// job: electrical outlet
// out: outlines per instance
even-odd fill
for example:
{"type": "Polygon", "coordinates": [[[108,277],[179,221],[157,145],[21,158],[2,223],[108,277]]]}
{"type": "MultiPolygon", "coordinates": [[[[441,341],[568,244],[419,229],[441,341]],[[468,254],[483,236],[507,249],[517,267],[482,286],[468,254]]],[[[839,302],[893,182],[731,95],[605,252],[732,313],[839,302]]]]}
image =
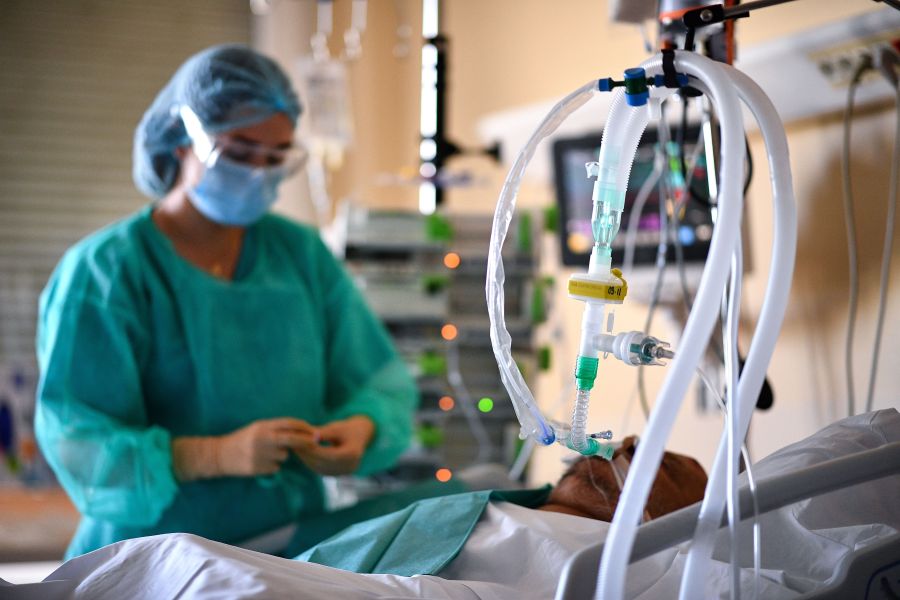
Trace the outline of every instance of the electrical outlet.
{"type": "MultiPolygon", "coordinates": [[[[900,38],[900,12],[892,8],[881,8],[849,18],[802,31],[743,50],[739,53],[737,66],[758,83],[771,99],[784,122],[844,111],[847,99],[847,87],[860,58],[900,38]]],[[[873,73],[864,77],[856,93],[858,105],[889,101],[895,96],[884,79],[873,73]]]]}
{"type": "MultiPolygon", "coordinates": [[[[846,88],[849,84],[855,71],[861,62],[867,58],[871,60],[882,48],[892,48],[897,49],[900,45],[900,27],[869,38],[853,40],[814,52],[808,55],[809,60],[816,64],[821,75],[826,78],[833,88],[846,88]]],[[[876,73],[870,71],[864,75],[862,79],[878,77],[876,73]]]]}

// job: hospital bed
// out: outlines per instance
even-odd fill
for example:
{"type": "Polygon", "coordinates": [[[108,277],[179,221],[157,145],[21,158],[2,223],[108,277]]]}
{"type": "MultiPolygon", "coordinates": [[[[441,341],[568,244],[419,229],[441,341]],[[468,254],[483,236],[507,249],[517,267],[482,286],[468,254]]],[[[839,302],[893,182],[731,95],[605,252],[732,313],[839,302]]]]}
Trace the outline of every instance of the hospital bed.
{"type": "MultiPolygon", "coordinates": [[[[480,522],[460,556],[437,576],[362,575],[311,563],[291,561],[182,534],[124,541],[68,562],[41,584],[4,588],[0,582],[0,597],[22,599],[62,597],[118,598],[127,590],[133,599],[157,597],[236,597],[262,594],[267,597],[291,597],[301,590],[334,600],[362,597],[478,599],[552,597],[555,591],[557,600],[592,597],[602,545],[592,541],[604,537],[607,523],[512,506],[524,519],[509,536],[479,533],[480,522]],[[570,552],[547,559],[545,537],[532,544],[520,541],[541,528],[568,543],[585,530],[577,544],[569,544],[570,552]],[[476,576],[453,564],[500,561],[506,572],[487,564],[488,578],[476,576]],[[518,582],[542,570],[547,593],[534,594],[535,588],[518,582]],[[181,583],[192,588],[181,594],[181,583]],[[474,555],[469,546],[481,547],[474,555]]],[[[900,414],[892,409],[841,421],[757,463],[757,502],[763,534],[763,560],[778,561],[778,547],[796,543],[795,553],[804,561],[817,561],[816,552],[806,552],[803,544],[811,541],[823,556],[831,551],[830,559],[805,584],[799,570],[783,569],[790,577],[779,580],[768,567],[762,598],[806,598],[818,600],[844,598],[895,598],[900,587],[900,414]],[[793,518],[801,526],[781,534],[776,530],[793,518]],[[862,535],[840,536],[840,530],[865,530],[862,535]],[[785,470],[804,461],[807,465],[785,470]],[[783,517],[786,521],[765,521],[783,517]],[[774,531],[764,528],[774,523],[774,531]]],[[[691,539],[699,508],[698,504],[641,525],[632,554],[628,580],[649,580],[652,584],[625,597],[647,599],[676,597],[680,575],[677,562],[685,556],[681,544],[691,539]]],[[[718,579],[710,579],[716,596],[727,597],[728,558],[718,564],[718,579]]],[[[742,519],[753,513],[749,489],[741,491],[742,519]]],[[[752,572],[742,560],[742,581],[752,581],[752,572]]]]}
{"type": "MultiPolygon", "coordinates": [[[[886,477],[900,475],[900,440],[880,447],[769,478],[757,482],[757,506],[760,515],[809,498],[886,477]]],[[[824,600],[852,598],[891,598],[878,593],[883,585],[882,578],[887,578],[900,597],[900,532],[853,553],[852,560],[844,561],[833,582],[822,590],[801,596],[808,599],[824,600]]],[[[630,558],[632,564],[692,538],[700,509],[700,502],[691,506],[644,524],[639,529],[630,558]]],[[[555,600],[576,600],[593,597],[596,587],[598,566],[604,546],[602,542],[582,550],[572,557],[564,568],[555,600]]],[[[755,516],[750,488],[746,485],[740,491],[741,521],[755,516]]],[[[727,520],[723,518],[722,528],[727,526],[727,520]]],[[[895,498],[897,504],[900,511],[900,498],[895,498]]]]}

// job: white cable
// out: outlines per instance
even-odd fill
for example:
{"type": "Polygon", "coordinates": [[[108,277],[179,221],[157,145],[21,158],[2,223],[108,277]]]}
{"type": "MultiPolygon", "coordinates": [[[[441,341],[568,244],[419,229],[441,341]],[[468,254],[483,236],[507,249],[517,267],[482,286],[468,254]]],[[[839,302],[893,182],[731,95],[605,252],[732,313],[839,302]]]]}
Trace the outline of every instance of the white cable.
{"type": "MultiPolygon", "coordinates": [[[[719,116],[728,127],[723,128],[722,202],[710,246],[710,256],[700,281],[695,307],[689,316],[677,354],[667,375],[633,461],[607,537],[598,575],[597,598],[613,600],[623,597],[626,571],[638,524],[670,433],[691,377],[713,329],[718,301],[728,275],[730,258],[738,235],[743,200],[741,185],[744,154],[742,113],[735,87],[720,65],[707,58],[690,53],[675,51],[675,65],[678,71],[697,77],[709,87],[717,104],[719,116]]],[[[658,55],[640,65],[654,74],[661,72],[662,60],[658,55]]],[[[616,110],[613,106],[606,129],[615,126],[616,110]]]]}
{"type": "MultiPolygon", "coordinates": [[[[668,245],[669,228],[668,224],[667,199],[671,194],[668,179],[662,177],[659,187],[659,215],[660,221],[656,260],[656,277],[651,296],[651,300],[644,325],[644,331],[649,334],[655,310],[659,302],[666,264],[668,245]]],[[[660,119],[658,128],[659,140],[662,151],[665,156],[665,146],[669,140],[668,127],[664,119],[660,119]]]]}
{"type": "Polygon", "coordinates": [[[533,437],[543,444],[553,443],[555,437],[552,428],[540,412],[533,396],[516,365],[511,352],[511,337],[505,325],[505,294],[504,290],[505,274],[502,258],[502,249],[514,212],[521,179],[540,142],[559,127],[566,117],[589,100],[597,88],[597,80],[589,82],[567,96],[557,103],[532,135],[518,156],[503,185],[493,220],[486,278],[486,296],[491,327],[490,332],[492,346],[502,380],[508,392],[518,419],[522,426],[521,435],[533,437]]]}
{"type": "Polygon", "coordinates": [[[859,287],[858,263],[856,230],[850,166],[851,134],[855,92],[862,74],[869,65],[864,60],[857,67],[851,79],[848,89],[847,103],[844,114],[843,123],[842,184],[844,217],[847,239],[849,268],[848,315],[844,354],[847,390],[848,416],[855,415],[855,388],[853,374],[852,350],[856,321],[859,287]]]}
{"type": "Polygon", "coordinates": [[[658,159],[661,153],[655,153],[654,168],[639,190],[630,212],[624,242],[624,254],[622,271],[626,278],[632,271],[633,267],[636,242],[640,219],[649,196],[659,181],[662,175],[665,162],[664,158],[658,159]]]}
{"type": "Polygon", "coordinates": [[[882,257],[879,290],[879,304],[876,325],[876,332],[866,400],[866,412],[872,412],[874,399],[874,393],[886,308],[887,291],[889,286],[889,281],[897,203],[898,183],[898,170],[900,170],[900,88],[895,86],[896,118],[894,145],[891,172],[885,234],[882,257]]]}
{"type": "MultiPolygon", "coordinates": [[[[750,491],[753,510],[752,525],[753,535],[754,569],[754,598],[759,599],[759,587],[761,575],[761,526],[759,520],[759,511],[756,482],[752,472],[752,463],[748,447],[745,442],[741,447],[741,454],[743,458],[750,491]]],[[[698,367],[696,371],[699,378],[709,392],[711,397],[715,400],[724,418],[728,412],[721,395],[704,371],[698,367]]]]}
{"type": "Polygon", "coordinates": [[[520,479],[537,443],[530,436],[524,440],[523,445],[508,473],[508,477],[513,480],[517,481],[520,479]]]}
{"type": "MultiPolygon", "coordinates": [[[[639,223],[645,206],[650,194],[661,180],[666,164],[665,153],[658,145],[654,153],[654,165],[651,173],[642,185],[632,206],[628,221],[624,244],[623,273],[627,279],[633,268],[636,241],[639,223]]],[[[649,409],[644,387],[643,366],[639,364],[635,392],[631,396],[626,406],[626,421],[634,400],[639,400],[645,423],[649,416],[649,409]]],[[[656,279],[660,279],[659,271],[656,279]]],[[[648,326],[643,331],[648,332],[648,326]]]]}
{"type": "MultiPolygon", "coordinates": [[[[660,220],[658,241],[655,265],[656,273],[649,306],[645,320],[643,331],[649,333],[652,324],[652,320],[659,301],[666,266],[666,259],[668,248],[668,221],[666,209],[666,200],[668,188],[666,178],[659,178],[658,193],[658,207],[660,220]]],[[[638,368],[637,381],[640,404],[645,421],[649,418],[650,408],[647,398],[645,382],[645,365],[641,364],[638,368]]],[[[666,127],[661,120],[658,128],[661,144],[663,137],[669,138],[662,132],[666,131],[666,127]]]]}
{"type": "Polygon", "coordinates": [[[740,599],[740,576],[738,527],[740,520],[740,509],[738,493],[739,456],[743,438],[739,430],[738,408],[740,405],[738,380],[739,376],[738,349],[737,342],[738,334],[743,263],[741,242],[738,238],[734,251],[730,284],[725,299],[726,318],[723,324],[723,346],[725,353],[725,370],[727,383],[727,436],[728,440],[727,503],[730,536],[731,584],[731,599],[736,600],[740,599]]]}
{"type": "Polygon", "coordinates": [[[683,252],[683,247],[678,236],[679,215],[681,210],[690,200],[692,182],[697,161],[705,146],[705,138],[702,126],[690,159],[686,163],[689,172],[685,179],[685,193],[684,200],[676,208],[672,222],[673,226],[673,241],[675,245],[675,255],[683,301],[686,311],[690,312],[692,305],[692,300],[688,287],[687,276],[683,252]]]}
{"type": "MultiPolygon", "coordinates": [[[[532,437],[528,437],[518,455],[508,474],[510,479],[517,480],[521,477],[525,467],[534,450],[537,445],[532,437]]],[[[555,405],[548,413],[555,417],[559,411],[566,403],[574,387],[575,383],[573,378],[567,377],[562,386],[559,396],[555,405]]]]}
{"type": "MultiPolygon", "coordinates": [[[[763,304],[738,387],[741,403],[739,410],[741,437],[746,434],[755,404],[752,400],[758,397],[783,319],[788,298],[796,251],[797,226],[788,148],[783,126],[772,103],[756,83],[739,71],[727,65],[722,65],[744,102],[757,120],[765,143],[773,192],[773,247],[763,304]]],[[[695,534],[685,565],[680,598],[686,600],[705,596],[704,585],[709,578],[710,560],[717,530],[724,507],[727,452],[725,435],[720,442],[708,482],[695,534]]],[[[727,182],[723,173],[723,184],[727,182]]],[[[727,122],[723,119],[723,129],[727,122]]]]}

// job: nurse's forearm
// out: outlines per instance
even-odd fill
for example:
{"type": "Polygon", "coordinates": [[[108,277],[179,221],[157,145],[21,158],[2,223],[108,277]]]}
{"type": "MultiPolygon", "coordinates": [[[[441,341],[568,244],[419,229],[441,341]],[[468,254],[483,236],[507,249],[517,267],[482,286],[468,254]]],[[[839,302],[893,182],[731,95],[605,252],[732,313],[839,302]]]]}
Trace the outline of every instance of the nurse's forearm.
{"type": "Polygon", "coordinates": [[[221,438],[213,436],[206,436],[202,437],[180,437],[172,440],[172,453],[173,469],[176,479],[181,482],[185,482],[218,477],[223,475],[219,459],[221,438]]]}
{"type": "Polygon", "coordinates": [[[316,429],[303,420],[288,417],[255,421],[228,434],[220,436],[176,437],[172,443],[173,468],[176,478],[183,482],[226,476],[247,477],[273,474],[278,471],[291,450],[304,452],[315,446],[316,429]]]}

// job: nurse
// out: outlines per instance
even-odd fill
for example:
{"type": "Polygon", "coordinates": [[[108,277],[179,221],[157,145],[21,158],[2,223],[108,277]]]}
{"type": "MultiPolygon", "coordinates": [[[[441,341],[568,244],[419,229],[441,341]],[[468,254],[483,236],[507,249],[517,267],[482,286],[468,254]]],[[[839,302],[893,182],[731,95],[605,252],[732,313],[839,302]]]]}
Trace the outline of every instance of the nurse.
{"type": "Polygon", "coordinates": [[[269,213],[280,182],[302,166],[293,131],[302,108],[285,75],[273,61],[243,46],[228,45],[209,48],[186,61],[148,109],[135,132],[133,177],[138,188],[156,202],[77,243],[62,259],[41,296],[37,343],[40,377],[35,425],[41,449],[83,517],[67,552],[67,559],[125,538],[179,531],[235,544],[323,507],[321,475],[366,474],[389,468],[408,444],[417,396],[415,386],[384,330],[314,230],[269,213]]]}

